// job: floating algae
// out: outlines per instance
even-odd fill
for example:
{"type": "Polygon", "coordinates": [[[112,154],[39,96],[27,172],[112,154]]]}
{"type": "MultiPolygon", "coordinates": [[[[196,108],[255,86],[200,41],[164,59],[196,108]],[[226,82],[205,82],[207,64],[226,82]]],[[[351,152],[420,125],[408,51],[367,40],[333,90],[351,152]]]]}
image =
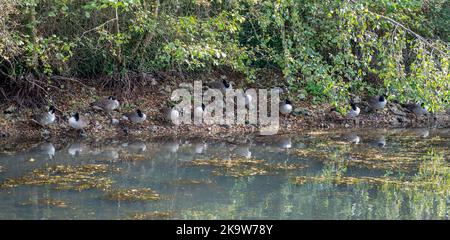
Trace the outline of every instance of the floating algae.
{"type": "Polygon", "coordinates": [[[109,199],[117,201],[156,201],[161,199],[160,195],[158,194],[154,191],[148,188],[139,188],[133,189],[135,188],[131,189],[121,189],[113,190],[108,193],[106,197],[109,199]]]}
{"type": "Polygon", "coordinates": [[[173,183],[177,185],[197,185],[206,184],[210,184],[213,182],[210,180],[203,180],[187,179],[178,179],[173,182],[173,183]]]}
{"type": "Polygon", "coordinates": [[[228,160],[226,160],[218,158],[213,158],[215,159],[203,160],[195,160],[185,164],[187,166],[204,166],[221,167],[225,167],[227,168],[241,166],[245,165],[246,166],[262,164],[264,160],[251,159],[243,158],[236,158],[228,160]]]}
{"type": "Polygon", "coordinates": [[[294,184],[299,185],[303,185],[307,183],[329,183],[339,185],[351,185],[364,183],[374,185],[387,185],[405,188],[410,188],[429,187],[435,184],[429,181],[426,181],[402,180],[386,177],[350,177],[338,176],[334,177],[318,176],[299,176],[294,179],[294,184]]]}
{"type": "Polygon", "coordinates": [[[261,175],[267,175],[268,173],[267,171],[261,168],[252,166],[248,166],[250,167],[238,167],[228,168],[224,170],[226,171],[221,171],[215,170],[211,172],[216,176],[221,176],[240,177],[254,176],[261,175]]]}
{"type": "Polygon", "coordinates": [[[326,163],[334,162],[338,159],[345,159],[346,166],[351,166],[363,169],[384,170],[393,170],[410,171],[420,163],[420,157],[424,153],[416,152],[404,152],[400,153],[397,151],[395,152],[381,151],[377,149],[369,148],[364,148],[364,151],[354,151],[350,148],[345,148],[326,145],[320,148],[296,149],[293,153],[296,157],[307,158],[311,158],[326,163]]]}
{"type": "Polygon", "coordinates": [[[336,177],[332,178],[323,176],[299,176],[294,179],[294,183],[298,185],[302,185],[308,183],[331,183],[339,185],[345,184],[347,185],[360,183],[361,179],[353,177],[336,177]]]}
{"type": "Polygon", "coordinates": [[[278,173],[277,171],[297,170],[305,168],[307,166],[300,164],[294,164],[272,163],[268,163],[263,160],[261,160],[250,158],[235,158],[228,160],[221,159],[217,158],[206,160],[197,160],[184,164],[184,166],[208,166],[216,168],[211,172],[216,176],[244,177],[251,176],[256,176],[274,174],[278,173]]]}
{"type": "Polygon", "coordinates": [[[56,189],[63,190],[78,190],[78,191],[95,188],[103,190],[107,190],[111,187],[112,181],[109,177],[103,176],[106,173],[113,171],[119,171],[119,169],[111,169],[107,164],[87,164],[85,165],[76,166],[66,165],[57,165],[42,169],[36,169],[22,177],[14,179],[8,179],[1,184],[0,183],[0,188],[7,188],[16,187],[22,185],[54,185],[56,189]]]}
{"type": "Polygon", "coordinates": [[[267,169],[272,170],[286,170],[284,171],[291,170],[299,170],[303,169],[307,167],[307,165],[302,164],[298,164],[292,163],[294,164],[280,163],[276,163],[272,164],[266,164],[267,169]]]}
{"type": "Polygon", "coordinates": [[[151,212],[137,213],[133,214],[130,216],[125,218],[125,219],[134,220],[156,220],[173,218],[174,213],[172,212],[162,212],[154,211],[156,212],[151,212]]]}
{"type": "Polygon", "coordinates": [[[132,154],[121,152],[121,153],[120,157],[121,161],[125,162],[129,162],[140,161],[146,160],[149,158],[144,155],[132,154]]]}

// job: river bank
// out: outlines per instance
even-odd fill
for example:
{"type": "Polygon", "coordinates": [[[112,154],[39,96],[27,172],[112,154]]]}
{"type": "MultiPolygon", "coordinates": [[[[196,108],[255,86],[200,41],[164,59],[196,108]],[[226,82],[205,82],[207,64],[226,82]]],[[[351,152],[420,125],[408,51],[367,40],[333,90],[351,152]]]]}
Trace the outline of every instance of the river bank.
{"type": "MultiPolygon", "coordinates": [[[[15,138],[79,137],[77,133],[70,128],[67,121],[70,113],[78,112],[90,122],[85,132],[86,137],[103,137],[108,138],[125,136],[121,123],[113,126],[110,119],[106,114],[94,110],[89,106],[93,101],[109,96],[118,96],[121,106],[120,111],[112,113],[113,119],[120,119],[122,114],[137,108],[141,109],[148,117],[146,121],[140,125],[129,126],[128,135],[140,137],[150,136],[155,137],[180,135],[185,136],[206,136],[213,138],[231,134],[256,133],[260,130],[258,126],[248,125],[221,126],[217,125],[184,125],[176,126],[163,120],[163,110],[167,105],[173,90],[191,83],[195,80],[201,80],[207,82],[220,78],[227,78],[239,87],[267,88],[271,86],[277,86],[275,82],[266,81],[266,86],[248,86],[238,76],[206,75],[194,78],[186,77],[169,77],[148,75],[129,91],[110,90],[106,88],[96,88],[94,83],[89,85],[89,81],[59,81],[62,90],[52,91],[51,101],[57,110],[57,121],[49,127],[44,128],[30,121],[36,109],[19,107],[12,102],[5,102],[0,105],[0,135],[2,139],[15,138]]],[[[391,128],[422,127],[445,128],[450,127],[450,115],[446,113],[438,113],[416,120],[413,115],[404,109],[397,103],[390,101],[382,113],[367,113],[362,110],[361,114],[353,121],[330,114],[331,105],[326,103],[313,104],[307,98],[304,101],[294,101],[294,113],[287,117],[281,117],[279,133],[285,133],[317,128],[324,129],[349,128],[391,128]]],[[[365,104],[363,96],[358,104],[363,110],[365,104]]]]}

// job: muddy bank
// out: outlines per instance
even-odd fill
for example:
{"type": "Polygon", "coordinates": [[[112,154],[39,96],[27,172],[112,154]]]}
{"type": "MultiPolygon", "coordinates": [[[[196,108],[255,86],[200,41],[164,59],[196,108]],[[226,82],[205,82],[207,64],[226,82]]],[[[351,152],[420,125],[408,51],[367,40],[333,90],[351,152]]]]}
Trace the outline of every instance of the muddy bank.
{"type": "MultiPolygon", "coordinates": [[[[67,125],[70,112],[77,112],[90,122],[85,132],[87,138],[112,138],[132,136],[138,137],[185,136],[199,136],[211,138],[218,138],[229,135],[247,133],[259,133],[259,126],[247,125],[228,126],[210,125],[197,126],[193,125],[184,125],[176,126],[163,120],[163,110],[167,105],[171,92],[184,84],[199,80],[206,82],[225,76],[213,76],[209,75],[193,78],[178,78],[151,77],[140,86],[135,87],[132,96],[123,92],[104,89],[96,89],[94,84],[82,84],[78,81],[70,81],[64,82],[66,91],[55,92],[50,101],[57,109],[57,118],[55,123],[48,127],[44,128],[30,121],[36,109],[18,107],[12,102],[5,102],[0,105],[0,137],[3,142],[15,138],[27,139],[52,138],[75,138],[80,136],[67,125]],[[120,119],[123,113],[138,108],[148,115],[147,119],[143,124],[128,126],[128,135],[124,133],[122,123],[114,125],[106,114],[93,110],[90,104],[94,101],[111,95],[118,96],[121,103],[121,110],[112,113],[113,119],[120,119]]],[[[389,128],[412,127],[427,127],[446,128],[450,127],[450,113],[436,113],[431,116],[415,119],[413,115],[396,103],[389,102],[383,112],[375,113],[369,113],[362,111],[355,121],[346,119],[329,113],[330,104],[312,104],[307,100],[294,102],[294,113],[287,117],[281,117],[279,133],[287,133],[317,128],[325,129],[348,128],[389,128]]],[[[244,86],[243,79],[233,78],[232,80],[238,87],[244,86]]],[[[266,88],[277,85],[266,80],[266,86],[246,86],[257,88],[266,88]]],[[[365,104],[364,100],[357,104],[363,109],[365,104]]]]}

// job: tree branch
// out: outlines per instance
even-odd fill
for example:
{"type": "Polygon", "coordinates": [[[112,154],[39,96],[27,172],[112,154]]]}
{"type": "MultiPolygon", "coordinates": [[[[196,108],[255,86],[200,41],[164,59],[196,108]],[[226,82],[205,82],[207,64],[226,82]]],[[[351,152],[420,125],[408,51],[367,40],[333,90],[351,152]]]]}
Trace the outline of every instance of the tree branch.
{"type": "MultiPolygon", "coordinates": [[[[421,41],[428,45],[428,46],[444,55],[450,55],[437,48],[425,38],[408,28],[401,23],[389,17],[367,10],[370,13],[386,20],[392,24],[401,28],[421,41]]],[[[358,2],[355,0],[348,0],[351,2],[356,4],[358,2]]]]}

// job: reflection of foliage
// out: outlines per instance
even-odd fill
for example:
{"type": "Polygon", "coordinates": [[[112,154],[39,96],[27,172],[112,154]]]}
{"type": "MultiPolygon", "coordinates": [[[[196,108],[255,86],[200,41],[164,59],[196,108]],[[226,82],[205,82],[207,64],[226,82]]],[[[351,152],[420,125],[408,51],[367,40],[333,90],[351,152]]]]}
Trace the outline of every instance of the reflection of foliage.
{"type": "Polygon", "coordinates": [[[365,202],[358,203],[365,205],[369,202],[376,205],[384,203],[390,203],[391,204],[388,208],[380,206],[380,210],[385,212],[373,212],[378,216],[372,216],[376,218],[399,218],[401,209],[401,203],[411,201],[412,205],[410,209],[412,210],[410,218],[422,218],[436,214],[441,217],[445,216],[445,211],[450,189],[450,168],[449,163],[445,161],[443,153],[438,153],[432,150],[422,159],[419,165],[417,174],[413,176],[389,177],[380,177],[358,176],[350,177],[337,175],[335,176],[325,174],[320,176],[299,176],[294,179],[295,185],[316,184],[351,185],[354,189],[364,189],[364,193],[372,189],[376,188],[379,192],[377,199],[369,199],[368,195],[364,195],[365,202]],[[436,211],[434,214],[429,211],[436,211]],[[435,208],[437,202],[437,209],[435,208]]]}

